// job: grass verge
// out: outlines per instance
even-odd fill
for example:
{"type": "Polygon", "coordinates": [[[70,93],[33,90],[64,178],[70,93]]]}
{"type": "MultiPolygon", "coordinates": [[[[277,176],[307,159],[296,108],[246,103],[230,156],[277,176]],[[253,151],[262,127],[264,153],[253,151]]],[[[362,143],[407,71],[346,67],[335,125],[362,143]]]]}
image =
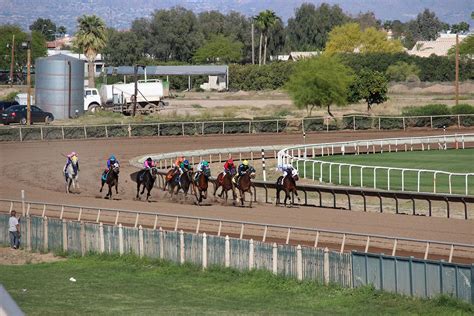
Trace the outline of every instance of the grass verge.
{"type": "Polygon", "coordinates": [[[333,286],[325,287],[312,282],[300,282],[275,276],[265,271],[239,272],[231,269],[211,268],[203,272],[200,268],[190,265],[179,266],[171,263],[156,260],[142,259],[132,256],[89,255],[83,258],[71,258],[65,261],[33,265],[13,266],[0,266],[0,281],[27,314],[132,314],[266,314],[292,315],[305,314],[356,314],[361,315],[402,314],[458,315],[474,313],[474,306],[445,297],[429,300],[414,299],[376,291],[368,287],[356,289],[345,289],[333,286]],[[73,276],[78,282],[68,281],[73,276]]]}

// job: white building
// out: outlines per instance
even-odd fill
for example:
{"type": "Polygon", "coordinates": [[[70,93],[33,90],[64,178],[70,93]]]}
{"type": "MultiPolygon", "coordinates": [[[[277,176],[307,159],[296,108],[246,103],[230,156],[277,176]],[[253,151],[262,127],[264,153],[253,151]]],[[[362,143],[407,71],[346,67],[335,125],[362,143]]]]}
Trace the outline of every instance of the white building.
{"type": "MultiPolygon", "coordinates": [[[[440,37],[433,41],[417,41],[413,48],[406,53],[417,56],[422,57],[428,57],[433,54],[439,56],[447,56],[450,48],[456,44],[456,34],[440,34],[440,37]]],[[[460,43],[469,35],[459,35],[459,41],[460,43]]]]}

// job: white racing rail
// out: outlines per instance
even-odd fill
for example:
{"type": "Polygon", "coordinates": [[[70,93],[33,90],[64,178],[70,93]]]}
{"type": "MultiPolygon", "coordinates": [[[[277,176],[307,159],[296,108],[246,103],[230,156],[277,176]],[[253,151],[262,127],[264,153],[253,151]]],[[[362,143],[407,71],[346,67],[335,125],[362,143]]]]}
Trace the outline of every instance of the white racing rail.
{"type": "Polygon", "coordinates": [[[452,262],[456,250],[456,258],[474,258],[474,245],[470,244],[428,240],[363,233],[356,233],[333,230],[301,227],[222,219],[130,210],[50,203],[35,201],[4,199],[0,199],[0,203],[9,205],[9,212],[17,207],[21,209],[23,216],[30,216],[35,211],[44,218],[48,212],[48,217],[81,221],[99,222],[106,222],[118,225],[128,220],[133,227],[146,226],[156,229],[161,227],[176,231],[181,229],[192,231],[197,234],[204,231],[210,234],[214,233],[218,236],[234,231],[240,239],[244,238],[246,227],[249,232],[245,233],[248,238],[255,238],[260,232],[262,243],[271,240],[284,240],[284,244],[289,244],[293,235],[294,241],[311,243],[315,248],[325,244],[342,252],[349,251],[349,245],[357,245],[367,253],[371,249],[390,250],[393,257],[399,252],[419,255],[426,259],[432,256],[447,258],[448,262],[452,262]],[[271,229],[280,231],[276,234],[271,235],[271,229]],[[207,228],[203,228],[207,223],[207,228]]]}
{"type": "Polygon", "coordinates": [[[363,154],[421,150],[421,151],[437,149],[444,150],[449,148],[462,149],[474,146],[474,134],[456,134],[454,135],[446,135],[415,137],[363,140],[318,144],[301,145],[288,147],[278,152],[278,165],[287,164],[292,164],[298,169],[303,178],[324,182],[324,180],[330,184],[342,184],[342,172],[348,172],[348,186],[355,186],[368,187],[364,183],[364,171],[370,171],[373,175],[372,188],[377,188],[377,179],[387,180],[387,191],[392,189],[394,178],[401,178],[401,191],[407,191],[406,184],[408,176],[412,177],[416,173],[416,191],[437,193],[437,186],[441,180],[446,182],[449,194],[453,194],[453,178],[463,182],[463,190],[462,194],[469,195],[469,187],[470,179],[474,178],[474,173],[456,173],[439,170],[404,168],[380,166],[372,166],[356,164],[333,162],[317,159],[318,156],[324,156],[353,154],[358,155],[363,154]],[[432,185],[430,190],[422,188],[421,176],[425,174],[431,175],[432,185]]]}

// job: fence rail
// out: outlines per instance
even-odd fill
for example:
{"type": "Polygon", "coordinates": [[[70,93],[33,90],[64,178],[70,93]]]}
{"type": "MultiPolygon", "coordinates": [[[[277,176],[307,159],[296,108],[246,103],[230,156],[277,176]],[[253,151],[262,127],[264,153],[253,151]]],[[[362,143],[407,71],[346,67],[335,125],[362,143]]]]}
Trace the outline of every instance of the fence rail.
{"type": "Polygon", "coordinates": [[[405,117],[348,115],[336,119],[321,117],[298,119],[241,120],[180,122],[140,123],[97,125],[52,125],[0,127],[0,141],[62,140],[69,139],[79,139],[125,137],[156,136],[216,135],[221,134],[243,134],[264,133],[309,132],[341,130],[366,130],[370,129],[389,130],[416,128],[423,127],[432,129],[453,126],[458,128],[474,126],[474,114],[465,114],[461,115],[429,116],[405,117]]]}
{"type": "Polygon", "coordinates": [[[418,137],[365,140],[331,143],[294,146],[283,149],[278,154],[278,164],[292,164],[303,173],[301,177],[331,184],[341,184],[343,173],[349,186],[367,187],[369,185],[363,181],[367,174],[373,180],[371,185],[374,189],[380,187],[376,182],[386,182],[385,190],[393,190],[395,180],[401,179],[400,191],[414,191],[407,188],[406,183],[409,177],[415,178],[415,192],[429,192],[438,193],[440,184],[444,184],[447,189],[444,193],[452,194],[456,191],[467,196],[471,193],[470,187],[474,187],[474,173],[458,173],[436,170],[364,165],[326,161],[316,158],[325,156],[355,154],[353,155],[419,150],[423,151],[436,149],[445,150],[449,148],[458,149],[465,149],[474,145],[474,134],[456,134],[454,135],[443,135],[418,137]],[[430,182],[422,187],[422,175],[430,182]],[[455,180],[460,188],[459,191],[452,187],[455,180]]]}
{"type": "Polygon", "coordinates": [[[342,231],[251,222],[161,213],[72,205],[59,204],[21,200],[0,199],[0,203],[9,205],[1,209],[21,209],[23,215],[27,217],[34,213],[59,219],[72,218],[77,221],[106,222],[116,225],[127,223],[135,228],[141,225],[157,229],[159,226],[177,231],[181,229],[198,233],[204,231],[220,236],[226,233],[240,238],[259,238],[263,242],[270,240],[280,240],[285,244],[300,242],[316,246],[327,245],[342,252],[361,249],[367,252],[373,249],[389,250],[395,256],[397,252],[412,253],[427,259],[431,256],[445,258],[451,263],[453,259],[460,260],[464,258],[474,258],[474,245],[469,244],[417,239],[401,237],[387,236],[375,234],[355,233],[342,231]]]}

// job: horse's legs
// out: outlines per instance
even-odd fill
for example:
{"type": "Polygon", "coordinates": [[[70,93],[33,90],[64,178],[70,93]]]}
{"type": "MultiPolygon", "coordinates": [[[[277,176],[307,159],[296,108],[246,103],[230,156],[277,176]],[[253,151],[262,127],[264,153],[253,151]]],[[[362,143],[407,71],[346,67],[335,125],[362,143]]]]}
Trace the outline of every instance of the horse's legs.
{"type": "Polygon", "coordinates": [[[117,195],[118,195],[118,179],[115,185],[115,190],[117,195]]]}
{"type": "Polygon", "coordinates": [[[139,199],[140,185],[141,185],[139,181],[137,181],[137,189],[136,198],[139,199]]]}
{"type": "Polygon", "coordinates": [[[101,185],[100,192],[104,191],[103,190],[103,187],[105,183],[105,181],[103,180],[101,180],[101,185]]]}
{"type": "Polygon", "coordinates": [[[277,186],[276,193],[276,199],[275,203],[277,206],[280,202],[280,190],[277,186]]]}
{"type": "Polygon", "coordinates": [[[249,206],[251,209],[253,201],[253,196],[252,187],[250,187],[249,194],[250,192],[250,197],[249,206]]]}
{"type": "Polygon", "coordinates": [[[294,195],[296,195],[298,202],[299,204],[301,201],[301,200],[298,195],[296,188],[293,189],[294,195]]]}
{"type": "Polygon", "coordinates": [[[240,197],[241,206],[244,206],[245,196],[245,192],[239,189],[240,197]]]}

